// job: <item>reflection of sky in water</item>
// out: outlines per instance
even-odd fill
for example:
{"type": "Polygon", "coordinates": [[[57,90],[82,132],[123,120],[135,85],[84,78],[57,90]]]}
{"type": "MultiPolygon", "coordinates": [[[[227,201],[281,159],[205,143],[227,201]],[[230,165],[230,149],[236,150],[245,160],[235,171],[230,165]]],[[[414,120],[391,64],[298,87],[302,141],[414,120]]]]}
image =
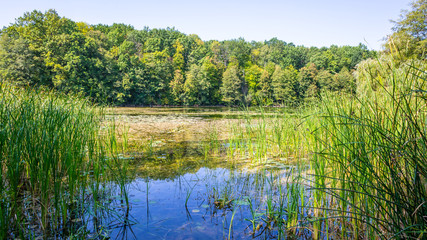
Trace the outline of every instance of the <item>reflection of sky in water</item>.
{"type": "MultiPolygon", "coordinates": [[[[124,228],[115,221],[117,228],[109,227],[111,239],[226,239],[230,235],[234,239],[246,239],[255,237],[257,239],[277,239],[277,229],[271,231],[257,232],[255,236],[251,235],[252,225],[247,219],[252,219],[248,199],[250,198],[258,214],[265,213],[267,193],[268,191],[277,205],[279,201],[279,183],[282,187],[282,196],[286,191],[284,180],[289,179],[291,166],[270,159],[260,164],[265,170],[258,168],[245,157],[236,162],[228,162],[224,156],[212,157],[206,157],[201,141],[208,141],[207,131],[200,131],[203,119],[230,118],[239,118],[239,111],[230,113],[228,108],[195,108],[173,109],[163,108],[155,109],[163,113],[143,115],[154,109],[129,108],[127,115],[122,115],[123,119],[130,123],[143,124],[177,123],[186,125],[178,130],[164,135],[152,135],[152,149],[143,153],[134,163],[130,175],[137,178],[129,185],[129,193],[131,205],[129,218],[133,223],[130,227],[124,228]],[[227,196],[235,200],[224,207],[219,207],[214,202],[213,194],[218,200],[227,196]],[[265,166],[274,171],[277,175],[272,176],[265,166]],[[231,231],[229,226],[234,210],[234,216],[231,231]],[[242,169],[248,166],[257,170],[242,169]],[[186,207],[187,196],[188,202],[186,207]]],[[[223,151],[231,146],[228,142],[219,142],[219,146],[223,151]]],[[[210,120],[208,125],[212,126],[215,120],[210,120]]],[[[259,217],[258,224],[263,221],[259,217]]],[[[125,215],[121,209],[119,213],[125,215]]]]}
{"type": "MultiPolygon", "coordinates": [[[[124,231],[122,227],[114,229],[111,234],[112,239],[118,238],[157,239],[223,239],[228,238],[230,222],[233,211],[232,207],[220,209],[216,208],[211,197],[214,193],[222,197],[226,192],[235,199],[234,205],[235,213],[231,233],[234,239],[251,238],[249,226],[250,222],[244,219],[252,219],[247,200],[247,196],[251,196],[255,204],[259,205],[260,201],[264,201],[266,197],[264,193],[268,191],[278,191],[277,186],[271,188],[267,179],[270,173],[264,170],[257,173],[245,173],[241,171],[232,171],[220,168],[215,169],[201,168],[194,174],[185,174],[174,179],[156,180],[137,179],[132,183],[129,192],[131,204],[130,217],[137,223],[124,231]],[[185,205],[187,194],[191,192],[186,209],[185,205]]],[[[260,236],[261,239],[278,237],[274,233],[260,236]]],[[[282,179],[288,172],[282,171],[278,179],[282,179]]],[[[264,207],[261,203],[260,211],[264,207]]],[[[277,193],[272,195],[277,197],[277,193]]]]}
{"type": "Polygon", "coordinates": [[[169,180],[153,181],[148,183],[148,197],[146,192],[147,183],[142,179],[135,181],[136,188],[130,193],[133,195],[132,199],[144,199],[146,200],[133,207],[132,215],[138,216],[139,223],[133,227],[135,235],[144,239],[210,239],[223,239],[223,234],[222,219],[218,222],[212,222],[211,215],[207,202],[208,194],[202,178],[212,176],[212,180],[222,181],[223,177],[221,176],[225,170],[210,170],[203,168],[195,174],[188,174],[173,180],[169,180]],[[188,208],[185,208],[186,195],[191,191],[190,197],[188,203],[188,208]],[[219,180],[216,176],[220,176],[219,180]]]}

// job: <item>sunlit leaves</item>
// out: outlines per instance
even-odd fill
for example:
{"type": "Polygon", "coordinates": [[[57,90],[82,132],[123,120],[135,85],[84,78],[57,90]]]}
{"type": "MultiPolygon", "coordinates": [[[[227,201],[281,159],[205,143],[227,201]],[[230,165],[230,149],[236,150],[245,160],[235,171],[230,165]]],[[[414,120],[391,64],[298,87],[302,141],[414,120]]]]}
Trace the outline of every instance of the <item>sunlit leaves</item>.
{"type": "Polygon", "coordinates": [[[245,104],[256,105],[289,104],[296,105],[314,97],[319,98],[321,93],[326,91],[341,92],[354,92],[353,81],[350,75],[356,64],[373,55],[364,45],[323,48],[297,46],[274,38],[264,42],[248,42],[241,38],[223,41],[204,41],[195,34],[186,35],[173,28],[136,30],[132,26],[123,24],[103,25],[90,25],[83,22],[76,22],[60,16],[53,9],[45,12],[34,11],[26,13],[13,24],[1,30],[0,51],[0,78],[22,86],[48,86],[64,92],[76,92],[85,95],[98,102],[122,105],[156,105],[175,104],[196,105],[245,104]]]}
{"type": "Polygon", "coordinates": [[[385,47],[387,52],[393,54],[395,58],[399,58],[403,61],[408,58],[414,58],[425,59],[427,52],[427,3],[425,0],[414,0],[411,5],[411,10],[407,11],[402,11],[402,13],[399,20],[394,22],[393,33],[389,37],[385,47]]]}

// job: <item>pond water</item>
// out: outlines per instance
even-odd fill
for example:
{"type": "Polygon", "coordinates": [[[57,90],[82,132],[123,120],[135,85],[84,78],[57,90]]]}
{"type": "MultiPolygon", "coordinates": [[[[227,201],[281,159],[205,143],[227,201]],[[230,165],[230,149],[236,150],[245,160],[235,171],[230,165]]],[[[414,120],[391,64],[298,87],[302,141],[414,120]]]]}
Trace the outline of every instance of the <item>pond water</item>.
{"type": "MultiPolygon", "coordinates": [[[[118,108],[113,110],[119,122],[127,123],[129,143],[129,154],[131,161],[129,181],[126,185],[130,203],[129,208],[119,208],[112,214],[104,218],[105,234],[114,239],[276,239],[285,235],[303,238],[310,238],[310,233],[303,228],[296,229],[291,226],[299,221],[301,217],[309,217],[311,212],[296,207],[311,196],[305,196],[308,192],[302,190],[300,185],[295,184],[294,172],[298,170],[295,166],[270,159],[261,164],[243,156],[237,160],[227,158],[226,154],[221,153],[229,147],[226,143],[227,137],[226,126],[245,114],[239,110],[223,108],[118,108]],[[213,134],[220,150],[215,155],[206,150],[206,142],[212,142],[213,134]],[[297,212],[295,219],[290,219],[290,212],[297,212]]],[[[116,201],[123,201],[118,195],[116,201]]],[[[251,112],[255,116],[259,113],[251,112]]]]}

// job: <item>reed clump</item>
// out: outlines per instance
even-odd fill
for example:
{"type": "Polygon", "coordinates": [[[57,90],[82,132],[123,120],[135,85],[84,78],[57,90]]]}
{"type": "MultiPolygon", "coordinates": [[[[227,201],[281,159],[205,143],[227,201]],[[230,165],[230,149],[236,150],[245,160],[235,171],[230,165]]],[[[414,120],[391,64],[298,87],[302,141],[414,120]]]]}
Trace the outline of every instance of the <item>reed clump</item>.
{"type": "MultiPolygon", "coordinates": [[[[292,199],[298,199],[297,195],[304,191],[310,198],[305,201],[295,201],[293,209],[301,208],[309,212],[309,224],[313,238],[372,239],[409,239],[424,239],[427,233],[427,74],[425,61],[413,60],[399,62],[385,54],[377,59],[370,59],[361,63],[356,71],[357,91],[356,95],[323,95],[320,104],[290,113],[278,114],[255,119],[248,117],[237,124],[230,125],[231,133],[228,146],[228,156],[237,159],[241,157],[249,157],[254,163],[268,165],[286,163],[297,164],[299,169],[308,167],[303,176],[299,171],[295,179],[304,179],[303,182],[294,181],[295,187],[302,190],[291,194],[292,199]]],[[[302,216],[291,216],[295,212],[288,209],[280,215],[296,219],[302,216]]],[[[287,228],[291,229],[296,223],[288,222],[287,228]]],[[[289,208],[293,203],[289,201],[284,205],[289,208]]]]}
{"type": "Polygon", "coordinates": [[[426,66],[424,62],[412,61],[397,63],[388,56],[375,60],[369,60],[361,63],[357,72],[358,86],[358,93],[355,98],[329,97],[324,100],[322,112],[319,116],[322,127],[315,132],[318,152],[311,160],[315,178],[313,182],[318,204],[314,207],[331,209],[325,217],[331,219],[340,219],[340,231],[342,237],[378,239],[376,238],[409,238],[420,239],[426,236],[427,224],[427,138],[426,125],[427,115],[426,66]]]}
{"type": "Polygon", "coordinates": [[[245,117],[237,122],[231,122],[228,127],[229,135],[227,145],[228,149],[227,153],[228,157],[233,159],[246,158],[252,159],[254,163],[267,163],[272,160],[284,163],[296,164],[303,160],[307,160],[314,150],[313,146],[315,141],[314,136],[310,129],[316,129],[318,126],[318,120],[313,117],[319,109],[313,107],[294,109],[292,111],[280,112],[279,108],[276,113],[265,114],[263,107],[257,109],[259,116],[255,118],[251,116],[247,109],[245,117]]]}
{"type": "Polygon", "coordinates": [[[107,165],[105,137],[100,133],[101,111],[84,100],[77,97],[62,95],[48,91],[29,89],[19,89],[7,84],[1,83],[0,89],[0,239],[13,238],[31,238],[39,236],[63,236],[71,235],[75,232],[82,232],[85,208],[90,204],[95,205],[103,196],[102,183],[108,177],[105,171],[107,165]]]}

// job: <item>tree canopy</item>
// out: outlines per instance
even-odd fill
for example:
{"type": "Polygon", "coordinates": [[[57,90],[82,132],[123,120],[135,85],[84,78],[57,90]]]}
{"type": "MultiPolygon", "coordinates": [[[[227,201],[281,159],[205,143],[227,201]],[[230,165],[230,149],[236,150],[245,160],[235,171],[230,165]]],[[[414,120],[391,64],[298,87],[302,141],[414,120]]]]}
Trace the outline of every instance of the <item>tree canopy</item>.
{"type": "MultiPolygon", "coordinates": [[[[355,92],[352,73],[360,61],[375,56],[376,52],[369,51],[365,45],[351,46],[333,46],[320,48],[299,46],[275,38],[262,42],[248,42],[241,38],[227,41],[203,41],[195,34],[186,35],[173,28],[136,30],[133,26],[123,24],[103,25],[91,25],[81,22],[76,22],[61,16],[54,10],[43,12],[38,11],[28,12],[0,32],[0,80],[8,81],[20,86],[40,86],[53,88],[59,91],[79,93],[86,96],[97,102],[119,105],[183,105],[290,104],[295,105],[318,99],[323,91],[350,93],[355,92]]],[[[413,26],[403,20],[397,24],[397,31],[405,31],[414,38],[425,40],[425,34],[414,34],[405,26],[413,26]]],[[[420,55],[420,49],[414,52],[420,55]]]]}
{"type": "Polygon", "coordinates": [[[393,32],[388,38],[388,40],[385,46],[387,51],[392,54],[398,55],[404,58],[417,58],[425,60],[427,53],[427,0],[417,0],[411,3],[411,10],[403,10],[399,20],[392,22],[394,23],[393,32]]]}

